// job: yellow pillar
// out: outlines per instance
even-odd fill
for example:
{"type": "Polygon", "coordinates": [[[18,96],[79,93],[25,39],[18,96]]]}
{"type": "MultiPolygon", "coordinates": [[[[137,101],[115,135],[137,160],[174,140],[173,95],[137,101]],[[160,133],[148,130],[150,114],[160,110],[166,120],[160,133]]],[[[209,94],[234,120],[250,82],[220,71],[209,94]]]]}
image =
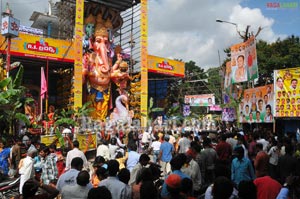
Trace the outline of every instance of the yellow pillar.
{"type": "Polygon", "coordinates": [[[84,14],[84,0],[76,0],[76,6],[75,27],[75,37],[74,48],[75,52],[74,69],[74,109],[81,107],[82,107],[82,63],[83,57],[82,52],[83,54],[82,44],[84,25],[83,26],[84,14]]]}
{"type": "Polygon", "coordinates": [[[147,44],[148,36],[147,38],[148,32],[148,14],[147,16],[148,10],[147,5],[147,0],[141,0],[141,23],[140,28],[141,36],[140,43],[141,41],[140,47],[141,45],[141,99],[140,107],[141,113],[141,126],[143,127],[147,127],[148,111],[148,73],[147,60],[148,52],[147,47],[148,49],[148,42],[147,44]]]}

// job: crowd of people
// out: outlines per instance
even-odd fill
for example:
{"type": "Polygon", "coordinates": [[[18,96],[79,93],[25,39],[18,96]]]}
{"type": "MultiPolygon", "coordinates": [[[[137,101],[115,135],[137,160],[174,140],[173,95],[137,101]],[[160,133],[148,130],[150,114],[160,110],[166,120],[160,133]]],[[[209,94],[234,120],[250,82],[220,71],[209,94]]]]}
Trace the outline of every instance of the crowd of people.
{"type": "Polygon", "coordinates": [[[86,155],[80,149],[78,140],[74,140],[68,151],[57,149],[55,143],[47,146],[34,137],[24,135],[21,139],[15,138],[13,144],[7,145],[3,140],[0,144],[0,152],[1,156],[0,165],[2,176],[20,177],[20,185],[19,189],[20,195],[14,198],[51,198],[60,197],[64,199],[74,198],[83,199],[101,198],[106,199],[153,199],[157,198],[170,199],[196,198],[215,199],[237,198],[244,199],[300,198],[300,143],[296,136],[277,137],[272,133],[268,133],[256,128],[253,132],[245,133],[241,130],[221,131],[214,133],[187,131],[166,131],[161,128],[152,128],[152,131],[131,131],[125,136],[120,137],[118,132],[113,129],[107,129],[106,133],[110,133],[109,137],[102,137],[98,145],[95,158],[87,159],[86,155]]]}

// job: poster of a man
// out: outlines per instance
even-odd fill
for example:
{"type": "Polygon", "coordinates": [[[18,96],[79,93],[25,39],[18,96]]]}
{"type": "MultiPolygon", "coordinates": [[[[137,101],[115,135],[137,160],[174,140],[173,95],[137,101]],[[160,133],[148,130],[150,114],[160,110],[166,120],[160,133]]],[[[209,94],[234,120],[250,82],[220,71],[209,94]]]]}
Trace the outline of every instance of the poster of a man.
{"type": "Polygon", "coordinates": [[[231,56],[232,72],[231,77],[232,83],[236,83],[243,82],[251,80],[258,78],[258,70],[257,59],[256,46],[255,37],[251,36],[247,41],[231,46],[231,56]]]}
{"type": "Polygon", "coordinates": [[[236,66],[233,78],[233,82],[242,82],[247,81],[247,72],[245,64],[245,59],[244,55],[239,55],[237,58],[237,68],[236,66]]]}
{"type": "Polygon", "coordinates": [[[298,80],[296,79],[292,79],[291,82],[290,88],[293,90],[295,90],[297,87],[298,80]]]}

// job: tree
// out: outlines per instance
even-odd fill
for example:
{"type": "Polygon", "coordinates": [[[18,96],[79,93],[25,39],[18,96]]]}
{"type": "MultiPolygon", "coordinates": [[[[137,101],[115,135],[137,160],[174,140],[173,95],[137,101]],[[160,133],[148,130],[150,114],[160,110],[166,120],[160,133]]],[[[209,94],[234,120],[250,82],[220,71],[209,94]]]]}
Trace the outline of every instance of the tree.
{"type": "MultiPolygon", "coordinates": [[[[175,116],[182,115],[182,106],[181,106],[184,102],[184,96],[186,95],[190,95],[207,94],[209,91],[207,87],[207,75],[203,69],[196,65],[195,61],[190,61],[185,63],[185,77],[172,80],[169,81],[169,85],[167,98],[169,103],[168,104],[168,110],[169,110],[167,114],[169,116],[170,115],[175,116]],[[175,103],[179,103],[180,107],[173,107],[174,102],[175,103]]],[[[204,111],[200,108],[193,110],[197,112],[202,112],[204,111]]]]}
{"type": "Polygon", "coordinates": [[[283,40],[279,39],[278,38],[276,42],[269,44],[267,42],[260,40],[257,43],[257,53],[259,76],[258,82],[257,86],[260,86],[268,84],[273,83],[273,70],[298,67],[300,66],[300,44],[299,40],[300,40],[298,36],[296,37],[293,35],[283,40]]]}
{"type": "Polygon", "coordinates": [[[21,65],[14,79],[11,76],[5,79],[0,82],[0,120],[3,125],[2,133],[9,133],[9,135],[14,135],[16,130],[15,126],[19,121],[23,121],[26,125],[30,124],[29,120],[23,112],[23,108],[26,103],[30,103],[34,101],[32,98],[25,98],[26,88],[21,85],[23,76],[24,69],[22,65],[21,65]]]}

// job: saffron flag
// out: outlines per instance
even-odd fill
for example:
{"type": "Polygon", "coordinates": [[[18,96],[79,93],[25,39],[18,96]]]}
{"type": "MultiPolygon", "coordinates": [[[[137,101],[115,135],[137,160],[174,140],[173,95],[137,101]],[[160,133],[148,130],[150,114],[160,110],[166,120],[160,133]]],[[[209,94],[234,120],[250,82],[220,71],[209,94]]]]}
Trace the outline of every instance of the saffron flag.
{"type": "Polygon", "coordinates": [[[45,68],[41,67],[41,91],[40,93],[41,99],[44,99],[44,96],[47,91],[47,84],[45,76],[44,69],[45,68]]]}

